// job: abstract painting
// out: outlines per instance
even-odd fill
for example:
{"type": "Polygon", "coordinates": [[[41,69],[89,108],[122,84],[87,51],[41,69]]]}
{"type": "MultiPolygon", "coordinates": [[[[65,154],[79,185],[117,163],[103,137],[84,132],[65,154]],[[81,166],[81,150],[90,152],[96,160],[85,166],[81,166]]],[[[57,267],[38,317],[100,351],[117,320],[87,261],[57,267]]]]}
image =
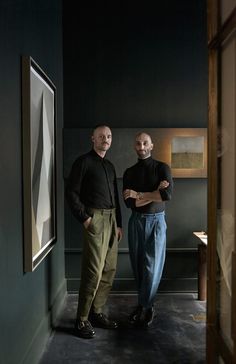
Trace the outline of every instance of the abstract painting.
{"type": "Polygon", "coordinates": [[[55,111],[56,99],[56,88],[52,82],[35,61],[30,57],[24,56],[22,59],[22,110],[23,122],[22,126],[23,146],[23,182],[24,204],[24,271],[33,271],[43,259],[51,251],[56,239],[56,168],[55,159],[56,155],[55,144],[55,123],[56,115],[55,111]]]}
{"type": "Polygon", "coordinates": [[[204,164],[204,136],[189,137],[185,137],[180,136],[172,138],[171,149],[171,168],[177,168],[184,169],[182,168],[190,169],[197,168],[195,169],[203,168],[204,164]]]}

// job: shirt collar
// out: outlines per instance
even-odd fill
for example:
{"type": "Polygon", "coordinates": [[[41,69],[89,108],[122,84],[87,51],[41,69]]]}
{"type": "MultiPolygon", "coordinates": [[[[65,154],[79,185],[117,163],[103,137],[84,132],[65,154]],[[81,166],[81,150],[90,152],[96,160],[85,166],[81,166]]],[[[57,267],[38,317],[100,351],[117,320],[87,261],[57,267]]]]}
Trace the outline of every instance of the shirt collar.
{"type": "Polygon", "coordinates": [[[97,159],[101,160],[105,159],[105,155],[104,157],[102,157],[98,154],[96,152],[93,148],[90,152],[90,154],[94,157],[99,158],[97,159]]]}

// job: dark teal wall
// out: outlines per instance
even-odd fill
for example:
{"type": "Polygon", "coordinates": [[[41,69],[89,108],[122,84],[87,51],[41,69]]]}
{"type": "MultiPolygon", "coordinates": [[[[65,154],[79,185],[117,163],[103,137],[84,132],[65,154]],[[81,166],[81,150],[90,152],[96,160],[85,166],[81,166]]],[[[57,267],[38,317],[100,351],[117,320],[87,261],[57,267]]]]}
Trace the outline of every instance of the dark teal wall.
{"type": "Polygon", "coordinates": [[[51,324],[63,300],[65,293],[64,266],[64,202],[62,180],[62,133],[63,115],[62,38],[62,9],[61,2],[56,0],[39,0],[34,2],[26,0],[15,0],[7,1],[1,0],[0,5],[0,147],[0,274],[1,297],[0,302],[0,320],[1,324],[0,343],[0,364],[37,363],[38,359],[41,354],[51,329],[51,324]],[[57,202],[57,242],[53,250],[33,273],[23,273],[23,260],[22,167],[22,146],[21,135],[22,131],[21,108],[21,58],[23,54],[32,56],[37,63],[42,67],[56,85],[58,98],[57,117],[57,143],[58,157],[57,180],[58,197],[57,202]]]}
{"type": "MultiPolygon", "coordinates": [[[[107,122],[112,128],[188,128],[207,127],[207,46],[206,23],[206,0],[168,0],[156,3],[156,8],[148,1],[141,4],[131,1],[108,2],[104,1],[96,1],[80,5],[77,12],[70,3],[64,1],[64,122],[67,134],[75,128],[90,128],[100,122],[107,122]]],[[[206,201],[207,193],[207,179],[176,179],[173,199],[167,206],[168,237],[167,242],[167,259],[160,289],[164,291],[197,291],[197,240],[191,233],[195,230],[206,229],[207,211],[206,201]]],[[[82,242],[81,228],[71,214],[66,204],[65,218],[66,272],[69,290],[77,290],[79,283],[82,242]]],[[[124,291],[135,290],[129,261],[127,243],[127,224],[129,212],[123,205],[125,236],[120,245],[117,274],[113,290],[124,291]]]]}
{"type": "Polygon", "coordinates": [[[207,50],[206,27],[206,0],[168,0],[155,2],[147,1],[139,4],[133,0],[115,2],[102,0],[82,4],[76,12],[71,2],[64,1],[64,92],[65,127],[88,127],[97,122],[106,120],[114,127],[207,127],[207,50]]]}

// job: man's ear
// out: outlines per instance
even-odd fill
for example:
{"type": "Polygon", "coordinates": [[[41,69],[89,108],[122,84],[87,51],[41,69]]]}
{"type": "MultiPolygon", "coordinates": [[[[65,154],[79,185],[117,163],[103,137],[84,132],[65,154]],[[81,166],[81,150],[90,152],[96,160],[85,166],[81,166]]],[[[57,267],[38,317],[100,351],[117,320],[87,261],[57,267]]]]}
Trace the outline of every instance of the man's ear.
{"type": "Polygon", "coordinates": [[[155,144],[151,143],[151,148],[149,149],[153,150],[154,145],[155,144]]]}
{"type": "Polygon", "coordinates": [[[91,141],[94,142],[94,136],[92,134],[91,139],[91,141]]]}

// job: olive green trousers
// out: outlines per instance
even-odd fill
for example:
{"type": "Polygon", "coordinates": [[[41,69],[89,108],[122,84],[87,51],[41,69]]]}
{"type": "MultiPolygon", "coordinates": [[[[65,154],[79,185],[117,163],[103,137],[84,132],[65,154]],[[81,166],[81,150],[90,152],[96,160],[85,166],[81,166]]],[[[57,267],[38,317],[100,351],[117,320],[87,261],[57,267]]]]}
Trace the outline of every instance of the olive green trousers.
{"type": "Polygon", "coordinates": [[[88,209],[89,213],[93,216],[90,225],[86,230],[84,227],[84,243],[82,257],[81,280],[80,284],[77,317],[81,320],[87,320],[90,311],[97,313],[101,313],[106,302],[113,282],[116,270],[118,246],[116,217],[115,213],[115,209],[108,210],[104,209],[88,209]]]}

